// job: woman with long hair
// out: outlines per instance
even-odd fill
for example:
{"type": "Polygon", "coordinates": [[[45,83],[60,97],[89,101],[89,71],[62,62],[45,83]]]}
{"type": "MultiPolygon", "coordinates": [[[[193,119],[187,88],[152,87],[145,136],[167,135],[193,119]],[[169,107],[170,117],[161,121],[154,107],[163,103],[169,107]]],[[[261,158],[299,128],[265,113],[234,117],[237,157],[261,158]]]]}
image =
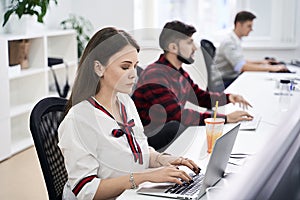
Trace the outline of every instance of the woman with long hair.
{"type": "Polygon", "coordinates": [[[84,51],[80,61],[71,96],[68,102],[66,115],[59,128],[59,146],[64,156],[66,168],[68,173],[68,187],[64,188],[71,191],[79,199],[105,199],[114,198],[121,194],[125,189],[135,188],[140,184],[147,181],[152,182],[172,182],[180,184],[184,181],[188,182],[192,180],[188,174],[177,167],[181,165],[185,165],[198,174],[201,169],[191,160],[156,152],[148,143],[143,131],[143,127],[134,104],[129,95],[132,91],[136,77],[136,67],[138,63],[138,53],[140,48],[134,39],[124,31],[109,27],[99,31],[91,38],[84,51]]]}

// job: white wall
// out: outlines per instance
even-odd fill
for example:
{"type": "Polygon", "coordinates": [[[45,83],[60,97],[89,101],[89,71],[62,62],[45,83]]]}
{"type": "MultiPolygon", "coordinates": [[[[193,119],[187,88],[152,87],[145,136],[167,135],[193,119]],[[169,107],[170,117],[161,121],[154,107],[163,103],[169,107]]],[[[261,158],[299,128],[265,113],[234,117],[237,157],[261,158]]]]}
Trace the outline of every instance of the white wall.
{"type": "MultiPolygon", "coordinates": [[[[70,13],[82,16],[91,21],[94,27],[94,31],[98,30],[105,26],[113,26],[124,29],[129,30],[133,30],[134,24],[134,0],[58,0],[58,4],[56,5],[52,2],[51,2],[49,11],[45,17],[45,24],[47,28],[54,29],[60,28],[60,22],[67,18],[70,13]]],[[[0,0],[0,22],[2,26],[3,20],[3,15],[5,11],[5,0],[0,0]]],[[[0,33],[4,33],[4,29],[1,25],[0,33]]]]}
{"type": "Polygon", "coordinates": [[[94,32],[106,26],[112,26],[128,30],[133,30],[134,18],[133,20],[134,12],[134,0],[98,0],[58,0],[58,5],[51,5],[51,9],[48,16],[46,21],[47,27],[52,28],[59,28],[59,23],[64,19],[68,17],[69,13],[74,13],[74,14],[82,16],[91,21],[94,27],[94,32]]]}
{"type": "Polygon", "coordinates": [[[60,28],[60,22],[64,20],[65,19],[67,19],[70,13],[73,13],[73,5],[76,4],[73,0],[73,4],[71,0],[58,0],[58,4],[57,5],[52,2],[51,1],[50,7],[45,17],[45,23],[48,29],[56,29],[60,28]]]}
{"type": "Polygon", "coordinates": [[[269,48],[263,48],[265,47],[259,48],[249,48],[245,47],[244,50],[244,54],[247,60],[260,60],[265,58],[266,57],[273,57],[280,61],[290,62],[292,59],[296,59],[300,60],[300,51],[299,44],[298,42],[297,46],[288,48],[275,47],[269,48]]]}
{"type": "MultiPolygon", "coordinates": [[[[263,46],[262,47],[250,48],[245,45],[244,53],[245,53],[246,58],[253,59],[260,59],[266,57],[264,56],[274,57],[281,61],[289,61],[292,59],[296,59],[300,60],[300,9],[300,1],[297,1],[296,16],[297,14],[295,26],[296,26],[296,42],[288,47],[285,47],[279,46],[271,48],[267,48],[263,46]]],[[[292,31],[290,30],[284,30],[287,31],[292,31]]]]}

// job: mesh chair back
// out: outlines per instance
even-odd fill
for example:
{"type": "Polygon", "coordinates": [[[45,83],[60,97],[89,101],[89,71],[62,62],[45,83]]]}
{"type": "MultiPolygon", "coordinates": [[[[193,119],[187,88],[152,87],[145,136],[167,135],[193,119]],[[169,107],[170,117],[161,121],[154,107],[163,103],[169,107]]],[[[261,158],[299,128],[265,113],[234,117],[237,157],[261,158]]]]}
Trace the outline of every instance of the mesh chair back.
{"type": "Polygon", "coordinates": [[[205,62],[206,64],[208,75],[208,90],[213,91],[221,92],[222,91],[227,87],[238,77],[239,73],[237,72],[233,72],[232,74],[228,74],[224,75],[221,77],[220,78],[223,83],[222,85],[216,83],[211,80],[212,73],[217,73],[215,72],[211,72],[213,71],[211,66],[212,66],[214,57],[216,52],[216,48],[212,42],[208,40],[204,39],[203,38],[200,42],[200,43],[204,57],[205,62]]]}
{"type": "Polygon", "coordinates": [[[216,50],[216,48],[212,42],[208,40],[204,39],[203,38],[200,42],[201,47],[205,49],[204,50],[212,57],[210,58],[214,58],[216,50]]]}
{"type": "Polygon", "coordinates": [[[52,200],[61,199],[64,185],[67,181],[68,175],[65,167],[64,162],[63,156],[58,146],[58,134],[57,130],[64,116],[65,107],[68,100],[62,98],[56,97],[47,97],[36,104],[31,113],[30,118],[30,128],[39,160],[42,170],[48,193],[49,199],[52,200]]]}
{"type": "Polygon", "coordinates": [[[212,42],[208,41],[210,40],[202,39],[200,42],[201,48],[204,58],[205,63],[207,70],[207,75],[208,79],[207,90],[211,91],[215,91],[216,85],[215,87],[215,83],[212,80],[212,71],[213,57],[214,59],[216,49],[212,42]]]}
{"type": "Polygon", "coordinates": [[[216,51],[216,48],[212,42],[208,40],[204,39],[203,38],[200,42],[201,47],[204,58],[205,64],[206,64],[208,81],[207,88],[208,91],[216,92],[220,92],[224,91],[225,87],[223,82],[224,77],[216,77],[216,73],[218,75],[218,71],[214,71],[212,66],[216,51]],[[213,73],[215,73],[214,76],[215,74],[214,80],[212,80],[213,73]]]}

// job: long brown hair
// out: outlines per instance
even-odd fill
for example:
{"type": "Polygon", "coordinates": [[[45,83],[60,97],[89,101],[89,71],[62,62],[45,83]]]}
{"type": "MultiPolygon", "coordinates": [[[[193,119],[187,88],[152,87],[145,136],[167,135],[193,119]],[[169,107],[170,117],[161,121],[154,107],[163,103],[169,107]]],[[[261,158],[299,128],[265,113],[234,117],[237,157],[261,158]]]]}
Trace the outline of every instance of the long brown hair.
{"type": "Polygon", "coordinates": [[[130,45],[134,47],[139,52],[140,48],[136,41],[132,38],[129,34],[122,30],[118,30],[112,27],[107,27],[109,28],[104,28],[95,33],[88,43],[81,57],[77,71],[77,75],[75,79],[70,98],[67,103],[66,114],[70,109],[71,107],[92,96],[98,93],[100,89],[100,77],[95,73],[94,68],[94,61],[99,61],[105,67],[110,57],[124,48],[125,46],[130,45]]]}

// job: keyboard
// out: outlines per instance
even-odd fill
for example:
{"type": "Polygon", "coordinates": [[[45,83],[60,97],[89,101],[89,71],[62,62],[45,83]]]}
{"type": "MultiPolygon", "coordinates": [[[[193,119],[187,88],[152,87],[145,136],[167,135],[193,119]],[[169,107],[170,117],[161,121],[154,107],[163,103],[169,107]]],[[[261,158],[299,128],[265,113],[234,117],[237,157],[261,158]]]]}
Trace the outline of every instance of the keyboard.
{"type": "Polygon", "coordinates": [[[186,195],[193,195],[200,190],[200,187],[202,183],[204,178],[204,174],[198,173],[200,174],[189,175],[193,178],[193,182],[189,184],[190,183],[184,182],[182,185],[176,184],[172,187],[166,190],[165,193],[179,194],[186,195]]]}
{"type": "Polygon", "coordinates": [[[297,73],[295,71],[291,71],[288,69],[286,70],[274,71],[270,71],[270,73],[297,73]]]}
{"type": "Polygon", "coordinates": [[[241,122],[240,130],[254,130],[258,127],[259,121],[260,123],[261,117],[259,116],[254,116],[253,120],[249,121],[241,121],[240,124],[241,122]]]}

